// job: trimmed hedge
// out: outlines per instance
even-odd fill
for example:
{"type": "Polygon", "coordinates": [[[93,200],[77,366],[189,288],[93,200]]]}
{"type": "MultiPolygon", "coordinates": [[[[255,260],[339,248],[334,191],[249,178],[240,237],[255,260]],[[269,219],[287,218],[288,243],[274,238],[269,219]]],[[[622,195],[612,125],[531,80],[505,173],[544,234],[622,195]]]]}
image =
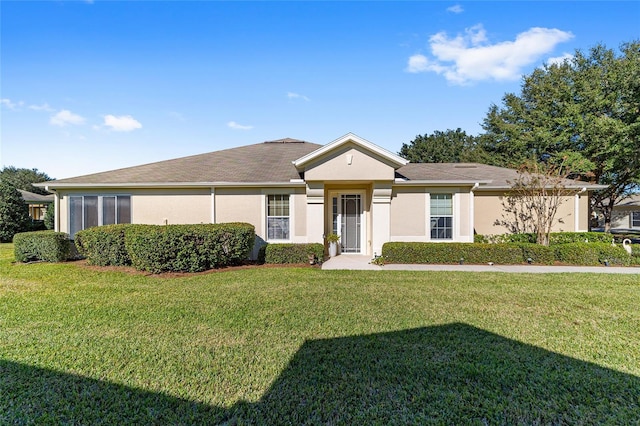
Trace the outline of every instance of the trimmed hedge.
{"type": "MultiPolygon", "coordinates": [[[[555,232],[550,234],[550,245],[584,242],[595,243],[611,243],[613,237],[611,233],[595,232],[555,232]]],[[[474,236],[474,242],[479,243],[537,243],[537,236],[533,233],[521,233],[519,234],[483,235],[478,234],[474,236]]]]}
{"type": "Polygon", "coordinates": [[[606,262],[610,265],[619,265],[628,266],[631,262],[631,256],[620,246],[613,246],[609,243],[586,243],[571,243],[554,246],[555,256],[559,262],[576,265],[598,265],[606,262]]]}
{"type": "Polygon", "coordinates": [[[528,243],[497,243],[493,244],[483,243],[438,243],[416,242],[390,242],[383,245],[382,253],[385,263],[450,264],[459,263],[462,258],[465,263],[477,264],[492,262],[498,264],[517,264],[528,263],[529,258],[533,264],[552,264],[556,261],[567,264],[589,266],[602,265],[605,261],[610,265],[622,265],[627,266],[636,262],[636,256],[631,256],[620,246],[613,246],[609,243],[577,243],[557,244],[549,247],[528,243]]]}
{"type": "Polygon", "coordinates": [[[13,239],[14,247],[14,253],[16,261],[21,262],[37,261],[58,262],[65,261],[69,259],[71,251],[71,243],[66,233],[51,231],[36,231],[16,234],[13,239]]]}
{"type": "Polygon", "coordinates": [[[80,255],[86,258],[89,264],[100,266],[126,266],[131,264],[131,260],[125,246],[125,234],[126,228],[132,226],[128,224],[119,224],[94,227],[77,232],[75,236],[75,245],[80,255]]]}
{"type": "Polygon", "coordinates": [[[254,226],[246,223],[226,223],[224,224],[171,225],[158,226],[154,225],[131,225],[125,229],[125,247],[134,267],[138,269],[154,273],[167,272],[198,272],[214,268],[241,263],[248,258],[255,240],[255,231],[254,226]]]}
{"type": "Polygon", "coordinates": [[[382,254],[386,263],[435,263],[448,264],[459,263],[461,259],[468,263],[486,263],[490,262],[506,264],[523,263],[523,253],[521,247],[513,244],[463,243],[441,243],[413,242],[409,243],[401,242],[390,242],[383,245],[382,254]]]}
{"type": "Polygon", "coordinates": [[[296,244],[282,243],[278,243],[274,244],[267,244],[265,247],[265,263],[274,264],[286,264],[309,263],[309,255],[313,255],[315,259],[321,262],[324,256],[324,246],[319,243],[296,244]]]}

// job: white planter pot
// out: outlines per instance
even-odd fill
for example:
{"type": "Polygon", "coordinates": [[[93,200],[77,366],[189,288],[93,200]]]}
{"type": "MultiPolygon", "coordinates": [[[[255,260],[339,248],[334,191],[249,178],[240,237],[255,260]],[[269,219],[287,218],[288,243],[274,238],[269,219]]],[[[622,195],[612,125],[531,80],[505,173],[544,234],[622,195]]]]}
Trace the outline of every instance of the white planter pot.
{"type": "Polygon", "coordinates": [[[332,257],[333,257],[337,256],[337,243],[333,242],[331,243],[329,243],[329,256],[332,257]]]}

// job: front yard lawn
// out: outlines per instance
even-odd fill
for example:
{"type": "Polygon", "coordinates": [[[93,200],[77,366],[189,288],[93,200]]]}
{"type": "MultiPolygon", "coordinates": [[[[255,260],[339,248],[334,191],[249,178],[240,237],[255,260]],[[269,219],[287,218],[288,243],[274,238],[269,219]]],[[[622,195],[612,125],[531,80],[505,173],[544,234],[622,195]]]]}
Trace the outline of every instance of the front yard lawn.
{"type": "Polygon", "coordinates": [[[113,270],[100,271],[75,264],[13,264],[12,245],[0,244],[0,424],[552,424],[639,424],[640,412],[640,280],[635,275],[456,273],[373,271],[324,271],[312,268],[253,268],[187,276],[148,276],[113,270]]]}

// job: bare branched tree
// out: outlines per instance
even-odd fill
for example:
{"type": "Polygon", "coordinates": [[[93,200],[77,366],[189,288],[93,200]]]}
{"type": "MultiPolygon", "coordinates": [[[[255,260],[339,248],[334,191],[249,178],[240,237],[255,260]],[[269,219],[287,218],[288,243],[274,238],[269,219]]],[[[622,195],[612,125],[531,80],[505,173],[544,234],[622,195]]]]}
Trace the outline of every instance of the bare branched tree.
{"type": "Polygon", "coordinates": [[[502,203],[506,213],[501,220],[496,221],[497,225],[506,226],[512,233],[532,232],[536,234],[538,244],[548,246],[550,233],[555,223],[562,223],[562,219],[556,217],[559,208],[567,197],[575,194],[577,190],[566,187],[567,177],[571,176],[571,170],[566,166],[563,160],[559,162],[547,161],[548,162],[531,161],[524,164],[518,169],[518,176],[514,182],[509,182],[512,186],[511,191],[503,199],[502,203]]]}

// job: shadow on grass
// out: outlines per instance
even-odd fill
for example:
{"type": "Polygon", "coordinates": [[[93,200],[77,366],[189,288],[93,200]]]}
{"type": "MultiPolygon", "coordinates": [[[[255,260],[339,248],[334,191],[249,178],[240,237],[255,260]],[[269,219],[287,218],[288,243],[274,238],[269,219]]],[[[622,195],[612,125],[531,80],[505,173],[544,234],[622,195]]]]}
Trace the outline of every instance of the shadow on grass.
{"type": "Polygon", "coordinates": [[[402,331],[305,342],[282,373],[258,402],[238,402],[229,409],[209,406],[154,393],[80,377],[48,371],[0,360],[0,393],[10,398],[0,402],[0,423],[50,420],[56,423],[233,424],[376,424],[471,423],[507,424],[520,423],[636,424],[640,419],[640,378],[560,355],[463,324],[450,324],[402,331]]]}

